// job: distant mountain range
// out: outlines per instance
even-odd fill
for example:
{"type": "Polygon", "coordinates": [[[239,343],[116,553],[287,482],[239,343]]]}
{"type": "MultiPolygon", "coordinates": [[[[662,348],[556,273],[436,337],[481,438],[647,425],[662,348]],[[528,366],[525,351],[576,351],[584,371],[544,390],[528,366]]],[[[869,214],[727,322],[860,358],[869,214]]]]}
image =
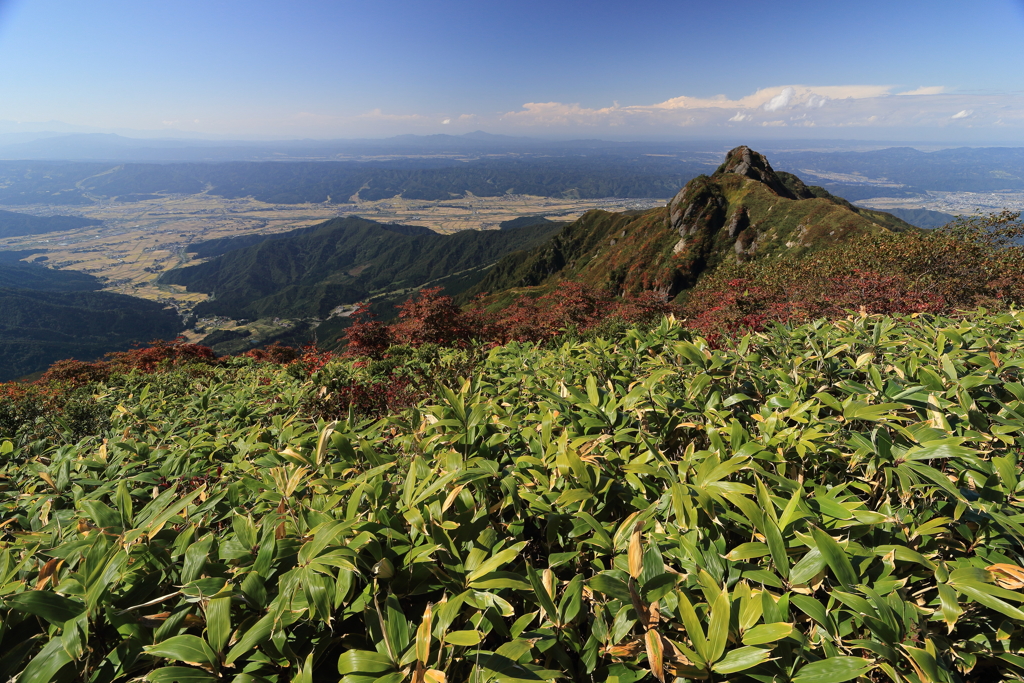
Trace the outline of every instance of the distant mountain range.
{"type": "MultiPolygon", "coordinates": [[[[383,139],[295,140],[266,141],[128,137],[111,133],[24,133],[0,135],[0,160],[63,160],[119,162],[330,160],[355,156],[361,157],[434,154],[462,155],[488,153],[522,153],[533,154],[568,153],[639,154],[664,152],[667,144],[654,142],[622,142],[587,139],[563,141],[489,134],[481,130],[461,135],[402,135],[383,139]]],[[[715,151],[721,144],[679,145],[670,143],[672,151],[715,151]]]]}
{"type": "MultiPolygon", "coordinates": [[[[489,197],[508,189],[551,197],[577,190],[584,196],[666,197],[692,177],[712,171],[729,146],[726,141],[626,142],[595,140],[556,141],[476,132],[460,135],[406,135],[376,140],[321,140],[239,141],[177,138],[155,139],[127,137],[109,133],[0,133],[0,205],[18,206],[30,203],[85,204],[94,198],[159,193],[196,193],[210,186],[221,196],[252,196],[278,203],[325,201],[343,202],[365,184],[368,198],[384,198],[400,194],[412,198],[443,198],[468,192],[489,197]]],[[[813,142],[820,151],[804,151],[810,143],[774,141],[768,145],[777,169],[797,174],[853,202],[875,197],[917,197],[932,191],[955,192],[1024,191],[1024,147],[954,148],[925,152],[908,146],[855,151],[830,149],[840,143],[813,142]]]]}
{"type": "Polygon", "coordinates": [[[131,199],[153,194],[195,194],[204,192],[228,198],[252,197],[270,203],[348,203],[357,192],[364,202],[401,196],[407,199],[432,200],[450,199],[468,194],[487,197],[520,194],[560,197],[596,198],[611,197],[660,198],[671,196],[686,180],[713,168],[713,164],[696,161],[684,162],[656,157],[606,157],[570,156],[532,159],[482,159],[468,162],[445,160],[398,160],[380,163],[344,162],[250,162],[159,164],[34,161],[0,161],[0,205],[15,206],[42,204],[85,206],[100,200],[131,199]]]}

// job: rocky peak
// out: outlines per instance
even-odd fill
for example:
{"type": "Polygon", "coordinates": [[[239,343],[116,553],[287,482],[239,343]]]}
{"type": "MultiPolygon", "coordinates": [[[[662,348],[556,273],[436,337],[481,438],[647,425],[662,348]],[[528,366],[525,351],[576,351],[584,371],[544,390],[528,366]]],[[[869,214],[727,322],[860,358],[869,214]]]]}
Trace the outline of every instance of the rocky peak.
{"type": "Polygon", "coordinates": [[[792,199],[797,198],[785,185],[773,169],[765,156],[745,146],[739,146],[728,153],[724,162],[712,177],[728,173],[734,173],[764,183],[780,196],[792,199]]]}

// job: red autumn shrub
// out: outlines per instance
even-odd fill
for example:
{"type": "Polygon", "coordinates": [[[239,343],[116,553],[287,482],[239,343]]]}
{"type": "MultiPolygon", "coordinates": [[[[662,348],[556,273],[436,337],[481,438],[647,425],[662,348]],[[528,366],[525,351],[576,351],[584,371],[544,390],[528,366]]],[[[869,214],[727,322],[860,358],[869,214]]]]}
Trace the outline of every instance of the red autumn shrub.
{"type": "Polygon", "coordinates": [[[378,358],[395,343],[395,338],[390,326],[376,318],[371,311],[369,305],[361,303],[352,315],[354,322],[345,332],[346,350],[346,355],[362,355],[378,358]]]}
{"type": "Polygon", "coordinates": [[[415,346],[430,343],[446,346],[463,345],[479,334],[479,330],[474,327],[472,317],[465,314],[451,296],[441,295],[442,287],[434,287],[420,290],[416,297],[411,298],[399,306],[399,323],[390,326],[390,331],[397,343],[408,344],[415,346]]]}
{"type": "Polygon", "coordinates": [[[46,385],[53,383],[61,383],[76,387],[83,386],[87,384],[106,380],[112,372],[110,364],[103,362],[86,362],[73,359],[66,359],[54,363],[43,373],[38,383],[46,385]]]}
{"type": "Polygon", "coordinates": [[[113,372],[123,372],[138,371],[146,373],[155,372],[161,364],[171,367],[192,363],[199,363],[213,365],[217,363],[216,355],[211,348],[187,342],[180,337],[170,342],[159,340],[151,342],[151,346],[122,352],[113,352],[106,354],[107,361],[113,372]]]}
{"type": "Polygon", "coordinates": [[[242,355],[258,362],[286,365],[292,362],[298,358],[299,352],[294,348],[280,344],[280,342],[275,342],[265,347],[250,349],[242,355]]]}

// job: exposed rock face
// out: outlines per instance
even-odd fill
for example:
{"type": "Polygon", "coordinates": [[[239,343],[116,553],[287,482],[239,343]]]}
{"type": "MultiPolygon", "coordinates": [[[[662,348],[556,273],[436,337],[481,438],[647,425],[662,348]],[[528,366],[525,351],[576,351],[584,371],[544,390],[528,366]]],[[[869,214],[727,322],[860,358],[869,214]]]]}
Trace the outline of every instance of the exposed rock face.
{"type": "Polygon", "coordinates": [[[734,212],[730,221],[727,227],[729,237],[734,238],[749,226],[749,216],[746,207],[741,206],[734,212]]]}
{"type": "Polygon", "coordinates": [[[715,175],[726,173],[734,173],[763,183],[769,187],[779,196],[794,199],[798,199],[785,185],[775,172],[766,158],[761,154],[745,146],[740,146],[729,152],[724,163],[720,166],[715,175]]]}

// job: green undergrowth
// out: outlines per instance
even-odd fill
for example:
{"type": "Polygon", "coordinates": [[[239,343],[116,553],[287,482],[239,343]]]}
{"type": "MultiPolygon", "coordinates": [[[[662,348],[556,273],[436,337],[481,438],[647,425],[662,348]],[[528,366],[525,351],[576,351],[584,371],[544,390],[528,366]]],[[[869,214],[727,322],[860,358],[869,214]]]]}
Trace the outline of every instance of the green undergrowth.
{"type": "Polygon", "coordinates": [[[548,347],[512,344],[484,352],[438,351],[418,405],[371,418],[354,411],[316,416],[343,379],[370,371],[364,360],[334,360],[310,375],[274,365],[245,363],[122,376],[78,390],[103,418],[85,439],[40,414],[0,435],[0,680],[205,682],[595,681],[686,680],[787,682],[1020,680],[1024,670],[1024,485],[1019,452],[1024,441],[1024,314],[977,312],[960,318],[863,316],[776,328],[716,350],[669,319],[651,330],[548,347]]]}

